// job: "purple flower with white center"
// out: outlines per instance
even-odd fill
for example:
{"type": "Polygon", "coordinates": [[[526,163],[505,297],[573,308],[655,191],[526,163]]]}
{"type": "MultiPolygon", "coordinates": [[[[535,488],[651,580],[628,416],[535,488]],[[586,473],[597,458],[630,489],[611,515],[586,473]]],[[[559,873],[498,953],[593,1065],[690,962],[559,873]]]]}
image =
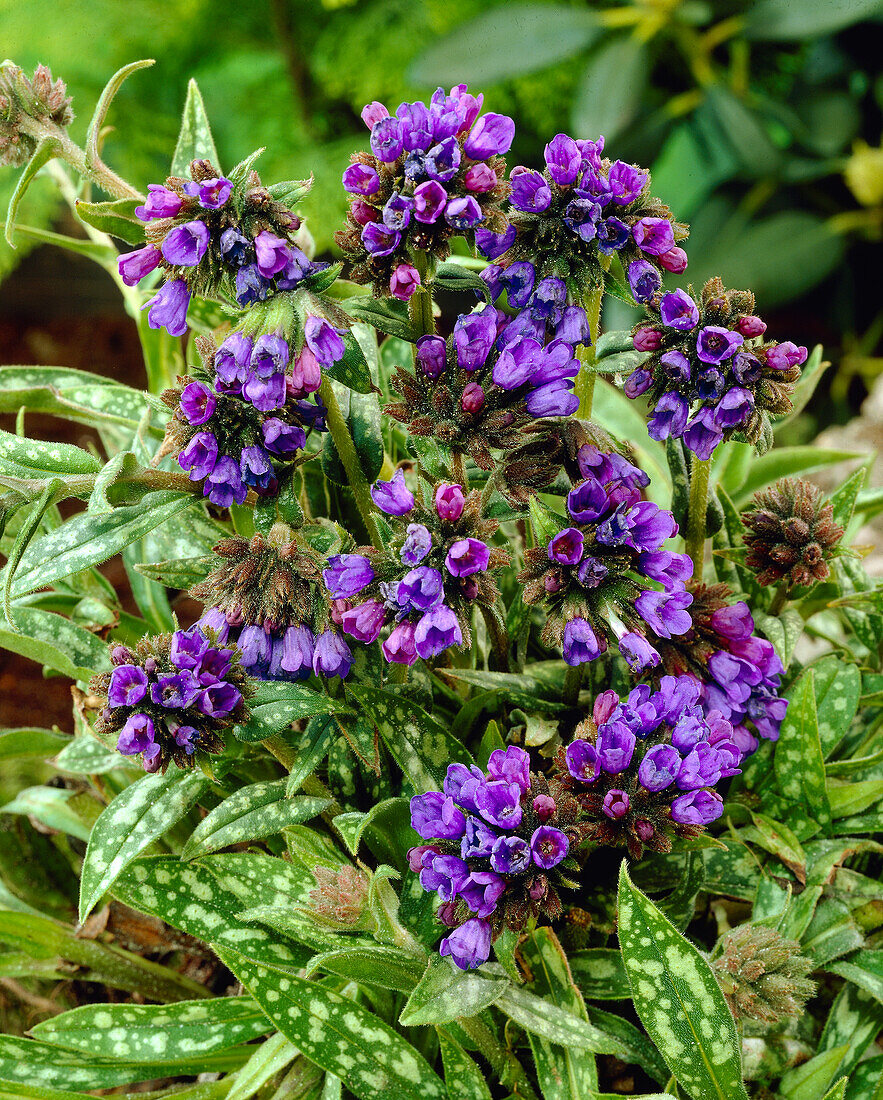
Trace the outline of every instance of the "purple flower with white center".
{"type": "Polygon", "coordinates": [[[514,169],[511,178],[511,191],[510,200],[513,206],[520,210],[533,213],[541,213],[550,207],[552,197],[550,189],[541,173],[522,169],[514,169]]]}
{"type": "Polygon", "coordinates": [[[412,828],[424,839],[442,839],[457,840],[464,836],[466,829],[466,819],[451,797],[447,797],[439,792],[430,792],[412,797],[410,803],[412,828]]]}
{"type": "Polygon", "coordinates": [[[699,321],[699,310],[694,300],[683,290],[678,290],[663,295],[660,304],[660,316],[663,324],[668,327],[682,331],[689,331],[696,327],[699,321]]]}
{"type": "Polygon", "coordinates": [[[386,482],[378,481],[372,486],[370,492],[375,505],[382,511],[390,515],[403,516],[410,512],[415,506],[415,499],[413,493],[406,487],[403,469],[398,469],[391,480],[386,482]]]}
{"type": "Polygon", "coordinates": [[[150,698],[152,702],[161,707],[168,709],[185,709],[194,703],[200,693],[200,685],[190,670],[185,670],[173,675],[162,676],[150,685],[150,698]]]}
{"type": "Polygon", "coordinates": [[[240,691],[233,684],[221,682],[207,686],[197,700],[198,709],[208,717],[224,717],[228,715],[238,707],[242,698],[240,691]]]}
{"type": "Polygon", "coordinates": [[[697,338],[697,356],[702,362],[715,364],[730,358],[743,343],[744,339],[740,333],[734,332],[720,326],[705,326],[700,331],[697,338]]]}
{"type": "Polygon", "coordinates": [[[415,220],[423,224],[433,224],[443,215],[448,199],[447,193],[440,182],[433,180],[428,180],[418,185],[414,192],[414,212],[415,220]]]}
{"type": "Polygon", "coordinates": [[[495,910],[500,897],[506,889],[506,881],[493,871],[473,871],[465,884],[460,889],[459,894],[473,913],[482,918],[490,916],[495,910]]]}
{"type": "Polygon", "coordinates": [[[530,847],[531,857],[535,865],[546,870],[550,869],[566,858],[569,848],[569,841],[566,835],[559,830],[543,824],[535,830],[531,838],[530,847]]]}
{"type": "Polygon", "coordinates": [[[454,523],[461,518],[465,504],[465,496],[460,485],[443,482],[437,487],[434,498],[435,508],[439,518],[446,522],[454,523]]]}
{"type": "Polygon", "coordinates": [[[323,675],[327,677],[339,677],[344,680],[351,669],[354,659],[352,652],[343,638],[336,631],[324,630],[316,639],[313,654],[313,670],[316,675],[323,675]]]}
{"type": "Polygon", "coordinates": [[[674,800],[671,807],[672,820],[687,825],[707,825],[719,818],[723,812],[723,799],[714,791],[699,789],[685,794],[674,800]]]}
{"type": "Polygon", "coordinates": [[[608,791],[604,797],[602,807],[602,812],[610,818],[617,819],[624,817],[628,813],[630,806],[630,801],[628,793],[619,789],[615,788],[608,791]]]}
{"type": "Polygon", "coordinates": [[[502,836],[495,843],[490,858],[491,867],[496,871],[502,874],[519,874],[526,871],[531,862],[531,850],[528,841],[517,836],[502,836]]]}
{"type": "Polygon", "coordinates": [[[508,831],[517,828],[522,818],[522,809],[520,803],[522,788],[520,784],[503,779],[490,781],[478,788],[475,794],[475,801],[478,811],[489,824],[508,831]]]}
{"type": "Polygon", "coordinates": [[[201,432],[196,434],[179,454],[178,461],[182,469],[189,472],[189,479],[195,481],[205,479],[211,474],[218,460],[218,449],[217,440],[211,432],[201,432]]]}
{"type": "Polygon", "coordinates": [[[487,570],[490,554],[489,547],[483,541],[472,538],[463,538],[455,541],[450,547],[446,556],[445,565],[449,573],[456,577],[463,577],[487,570]]]}
{"type": "Polygon", "coordinates": [[[550,560],[569,565],[575,565],[582,559],[584,548],[584,535],[578,528],[568,527],[561,531],[551,539],[548,545],[548,554],[550,560]]]}
{"type": "Polygon", "coordinates": [[[491,928],[487,920],[474,918],[462,924],[441,941],[438,952],[443,956],[449,956],[458,968],[462,970],[474,969],[486,961],[489,956],[491,943],[491,928]]]}
{"type": "Polygon", "coordinates": [[[383,223],[388,229],[400,231],[405,229],[409,224],[414,205],[413,200],[401,195],[397,192],[393,192],[383,209],[383,223]]]}
{"type": "Polygon", "coordinates": [[[660,256],[675,247],[675,242],[671,224],[667,219],[655,217],[643,217],[632,228],[632,234],[635,242],[640,250],[651,255],[660,256]]]}
{"type": "Polygon", "coordinates": [[[144,713],[135,713],[128,718],[119,735],[117,743],[117,749],[121,754],[129,756],[145,753],[156,744],[155,739],[155,728],[152,719],[144,713]]]}
{"type": "Polygon", "coordinates": [[[544,159],[551,178],[560,186],[569,186],[576,181],[582,162],[582,155],[576,142],[571,137],[559,132],[546,146],[544,152],[544,159]]]}
{"type": "Polygon", "coordinates": [[[593,783],[599,776],[601,767],[595,746],[586,740],[576,739],[567,747],[565,755],[568,773],[575,779],[582,783],[593,783]]]}
{"type": "Polygon", "coordinates": [[[205,255],[210,241],[210,233],[203,221],[195,220],[172,228],[162,241],[161,248],[163,257],[170,265],[191,267],[197,265],[205,255]]]}
{"type": "Polygon", "coordinates": [[[451,855],[427,853],[423,859],[423,867],[419,876],[421,884],[427,892],[435,891],[443,901],[452,901],[469,878],[469,869],[465,862],[458,857],[451,855]]]}
{"type": "Polygon", "coordinates": [[[196,381],[187,384],[182,392],[179,404],[181,412],[189,424],[197,426],[207,422],[212,416],[215,410],[217,400],[213,392],[204,383],[196,381]]]}
{"type": "Polygon", "coordinates": [[[405,564],[418,565],[426,556],[432,547],[432,536],[425,525],[417,523],[408,524],[406,538],[400,553],[400,558],[405,564]]]}
{"type": "Polygon", "coordinates": [[[183,279],[173,279],[165,282],[153,298],[149,299],[141,309],[148,309],[148,324],[151,329],[165,328],[170,335],[175,337],[183,335],[187,330],[186,316],[190,300],[190,292],[183,279]]]}
{"type": "Polygon", "coordinates": [[[440,604],[427,612],[421,617],[414,631],[414,643],[418,655],[425,660],[438,655],[446,648],[463,645],[462,632],[455,613],[446,604],[440,604]]]}
{"type": "Polygon", "coordinates": [[[142,248],[120,256],[118,262],[119,273],[124,283],[128,286],[133,286],[153,271],[160,264],[162,257],[160,250],[153,245],[148,245],[142,248]]]}
{"type": "Polygon", "coordinates": [[[474,124],[463,146],[465,155],[475,161],[485,160],[492,156],[505,154],[511,146],[515,131],[514,121],[507,116],[494,113],[489,113],[479,117],[474,124]]]}
{"type": "Polygon", "coordinates": [[[369,585],[374,578],[374,571],[369,560],[361,554],[342,554],[329,557],[327,567],[323,572],[323,579],[332,599],[346,599],[356,595],[369,585]]]}
{"type": "Polygon", "coordinates": [[[150,184],[148,188],[148,197],[144,205],[135,208],[135,215],[143,221],[175,217],[180,211],[183,204],[183,198],[162,185],[150,184]]]}
{"type": "Polygon", "coordinates": [[[345,611],[341,617],[341,624],[344,632],[362,643],[368,644],[377,640],[386,621],[387,614],[385,605],[379,601],[371,599],[345,611]]]}
{"type": "Polygon", "coordinates": [[[110,707],[129,706],[134,706],[144,698],[148,689],[148,679],[143,669],[136,665],[124,664],[113,669],[108,694],[108,703],[110,707]]]}
{"type": "Polygon", "coordinates": [[[380,184],[379,175],[375,169],[367,165],[357,163],[349,166],[343,173],[343,186],[349,193],[364,196],[371,196],[378,191],[380,184]]]}
{"type": "Polygon", "coordinates": [[[646,789],[655,793],[667,789],[673,784],[681,766],[681,758],[677,750],[671,745],[660,744],[652,747],[644,756],[639,766],[638,773],[638,781],[646,789]]]}

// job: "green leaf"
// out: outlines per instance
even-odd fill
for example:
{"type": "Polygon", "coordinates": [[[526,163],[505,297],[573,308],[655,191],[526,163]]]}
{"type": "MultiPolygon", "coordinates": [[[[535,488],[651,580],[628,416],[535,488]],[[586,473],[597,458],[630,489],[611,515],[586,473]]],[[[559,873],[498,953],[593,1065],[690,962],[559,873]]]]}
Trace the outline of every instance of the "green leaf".
{"type": "Polygon", "coordinates": [[[833,517],[835,522],[846,530],[853,516],[857,499],[868,474],[868,467],[864,466],[850,476],[829,498],[833,508],[833,517]]]}
{"type": "Polygon", "coordinates": [[[109,201],[95,203],[77,200],[75,208],[77,216],[88,225],[132,245],[143,245],[145,239],[144,226],[133,210],[142,203],[139,199],[118,199],[109,201]]]}
{"type": "Polygon", "coordinates": [[[41,138],[37,145],[33,154],[24,169],[11,196],[6,215],[5,228],[5,240],[10,247],[15,248],[14,237],[17,226],[18,209],[27,190],[38,172],[61,152],[61,144],[58,139],[47,135],[41,138]]]}
{"type": "Polygon", "coordinates": [[[390,692],[361,685],[347,685],[347,693],[361,705],[376,724],[391,753],[418,792],[441,789],[449,763],[458,761],[468,764],[473,760],[467,749],[451,735],[447,728],[410,700],[390,692]]]}
{"type": "Polygon", "coordinates": [[[201,93],[194,79],[190,79],[179,133],[170,169],[171,176],[190,178],[190,163],[196,159],[206,159],[220,169],[220,164],[201,93]]]}
{"type": "Polygon", "coordinates": [[[650,68],[644,43],[631,34],[610,36],[598,49],[593,51],[578,81],[571,110],[572,132],[583,134],[604,134],[608,141],[613,140],[635,117],[641,102],[650,68]]]}
{"type": "Polygon", "coordinates": [[[72,475],[97,473],[101,468],[100,462],[91,453],[70,444],[47,442],[24,438],[5,431],[0,431],[0,472],[6,475],[25,478],[44,478],[50,475],[72,475]]]}
{"type": "Polygon", "coordinates": [[[791,1068],[783,1075],[779,1085],[779,1095],[787,1100],[818,1100],[825,1093],[841,1066],[847,1051],[847,1046],[843,1045],[818,1054],[800,1066],[791,1068]]]}
{"type": "Polygon", "coordinates": [[[807,856],[793,831],[782,823],[749,809],[755,828],[744,828],[739,832],[743,839],[752,841],[778,857],[784,865],[790,869],[801,882],[805,884],[807,856]]]}
{"type": "Polygon", "coordinates": [[[754,617],[756,626],[772,643],[785,669],[789,667],[792,659],[795,647],[803,632],[804,626],[804,619],[798,611],[788,609],[775,616],[755,612],[754,617]]]}
{"type": "Polygon", "coordinates": [[[694,1100],[735,1100],[748,1097],[742,1081],[739,1041],[732,1016],[707,960],[671,924],[658,909],[630,880],[623,860],[619,880],[619,936],[636,1012],[674,1075],[694,1100]]]}
{"type": "Polygon", "coordinates": [[[112,380],[87,372],[68,368],[45,366],[0,366],[0,412],[17,412],[22,406],[33,411],[50,413],[63,418],[97,427],[119,426],[131,431],[136,430],[147,407],[144,394],[112,380]]]}
{"type": "Polygon", "coordinates": [[[409,84],[432,86],[462,82],[490,85],[545,68],[582,52],[601,34],[601,28],[594,13],[557,4],[511,3],[502,8],[496,8],[462,24],[450,34],[431,45],[419,55],[406,74],[409,84]],[[476,51],[476,43],[481,43],[481,49],[476,51]]]}
{"type": "Polygon", "coordinates": [[[94,825],[81,872],[79,913],[81,922],[133,860],[168,829],[177,823],[208,786],[208,780],[199,772],[183,772],[171,767],[165,774],[159,773],[144,776],[123,790],[106,808],[94,825]]]}
{"type": "Polygon", "coordinates": [[[407,994],[411,993],[423,975],[423,961],[397,948],[378,944],[370,944],[342,948],[321,953],[313,957],[304,977],[312,977],[318,970],[332,973],[351,981],[364,982],[407,994]]]}
{"type": "Polygon", "coordinates": [[[631,998],[631,992],[620,950],[607,948],[592,948],[572,952],[567,958],[573,978],[583,995],[590,1000],[622,1000],[631,998]]]}
{"type": "Polygon", "coordinates": [[[300,684],[268,681],[261,683],[250,704],[251,712],[248,722],[234,728],[234,733],[239,740],[247,742],[260,741],[290,726],[293,721],[318,715],[332,714],[347,709],[347,704],[300,684]]]}
{"type": "Polygon", "coordinates": [[[827,964],[826,969],[852,982],[883,1004],[883,950],[861,950],[848,959],[827,964]]]}
{"type": "Polygon", "coordinates": [[[423,975],[412,992],[399,1017],[399,1023],[403,1026],[449,1023],[459,1017],[470,1017],[476,1015],[492,1004],[509,984],[507,977],[491,976],[480,970],[463,971],[456,969],[448,958],[433,953],[423,975]]]}
{"type": "Polygon", "coordinates": [[[344,354],[342,358],[330,366],[323,366],[323,373],[348,388],[362,394],[368,394],[372,392],[373,386],[367,361],[358,340],[351,332],[346,332],[343,337],[345,348],[344,354]]]}
{"type": "Polygon", "coordinates": [[[767,175],[776,171],[781,161],[781,154],[754,112],[725,86],[721,84],[711,84],[706,90],[706,107],[726,141],[731,144],[735,158],[744,170],[755,176],[767,175]]]}
{"type": "Polygon", "coordinates": [[[212,554],[201,556],[154,563],[134,563],[134,569],[145,577],[171,588],[186,590],[203,581],[212,568],[217,564],[217,560],[212,554]]]}
{"type": "Polygon", "coordinates": [[[235,974],[282,1033],[313,1062],[346,1081],[347,1087],[360,1100],[446,1100],[447,1093],[442,1082],[419,1053],[399,1034],[359,1004],[319,984],[306,980],[280,967],[256,964],[234,948],[218,948],[219,957],[235,974]]]}
{"type": "Polygon", "coordinates": [[[869,994],[852,983],[848,983],[840,990],[832,1005],[819,1044],[819,1051],[833,1050],[843,1045],[847,1046],[846,1054],[837,1071],[838,1075],[851,1073],[874,1042],[883,1025],[883,1005],[869,994]]]}
{"type": "Polygon", "coordinates": [[[778,786],[783,796],[806,806],[814,819],[821,823],[829,822],[831,817],[828,799],[814,688],[814,672],[810,667],[787,694],[789,704],[780,731],[779,739],[775,745],[774,768],[778,786]]]}
{"type": "Polygon", "coordinates": [[[578,1018],[568,1010],[554,1006],[547,1000],[525,989],[510,984],[496,1001],[496,1006],[516,1023],[530,1033],[558,1045],[590,1052],[612,1054],[622,1059],[625,1055],[625,1050],[620,1042],[584,1020],[578,1018]]]}
{"type": "Polygon", "coordinates": [[[450,292],[460,293],[477,292],[485,301],[490,302],[490,291],[487,283],[475,272],[463,267],[456,263],[440,263],[435,274],[435,284],[450,292]]]}
{"type": "Polygon", "coordinates": [[[85,145],[85,165],[91,170],[99,160],[99,149],[101,134],[107,114],[112,102],[126,78],[134,72],[152,66],[155,62],[149,58],[132,62],[119,69],[109,80],[102,91],[88,126],[85,145]]]}
{"type": "Polygon", "coordinates": [[[110,663],[107,647],[96,635],[59,615],[36,608],[15,606],[15,630],[0,617],[0,647],[19,654],[75,680],[87,680],[98,672],[109,669],[110,663]]]}
{"type": "Polygon", "coordinates": [[[850,953],[863,946],[864,938],[857,926],[847,905],[839,899],[834,897],[825,899],[819,904],[801,941],[803,954],[811,958],[817,967],[821,967],[832,960],[850,953]]]}
{"type": "Polygon", "coordinates": [[[837,819],[861,813],[883,798],[883,780],[872,780],[856,781],[841,784],[827,783],[827,789],[832,818],[837,819]]]}
{"type": "Polygon", "coordinates": [[[248,1062],[238,1073],[229,1092],[225,1094],[225,1100],[247,1100],[259,1094],[261,1087],[298,1056],[298,1050],[282,1034],[277,1032],[257,1047],[248,1062]]]}
{"type": "Polygon", "coordinates": [[[811,445],[806,446],[778,447],[753,461],[745,481],[734,499],[737,506],[744,507],[754,493],[783,477],[801,475],[852,459],[859,459],[861,455],[855,452],[823,448],[811,445]]]}
{"type": "Polygon", "coordinates": [[[19,791],[13,800],[0,807],[0,813],[21,814],[29,817],[49,828],[73,836],[82,841],[88,841],[91,823],[83,819],[69,803],[78,796],[76,791],[42,786],[34,786],[19,791]]]}
{"type": "Polygon", "coordinates": [[[55,765],[60,771],[76,775],[99,775],[120,767],[138,767],[134,761],[125,759],[118,753],[108,748],[95,737],[90,734],[82,734],[70,740],[56,757],[55,765]]]}
{"type": "Polygon", "coordinates": [[[56,731],[31,727],[0,729],[0,761],[27,757],[46,758],[54,756],[72,743],[71,737],[56,731]]]}
{"type": "Polygon", "coordinates": [[[327,754],[332,743],[339,735],[339,728],[330,716],[316,716],[309,721],[300,741],[296,758],[289,774],[285,793],[290,796],[296,794],[307,777],[312,774],[327,754]]]}
{"type": "Polygon", "coordinates": [[[879,0],[852,0],[820,4],[813,0],[756,0],[747,11],[748,22],[744,32],[749,38],[772,41],[805,40],[832,34],[847,27],[878,16],[880,12],[879,0]]]}
{"type": "Polygon", "coordinates": [[[376,299],[370,296],[348,298],[341,304],[349,315],[385,334],[411,343],[415,342],[418,335],[411,324],[408,312],[407,304],[394,299],[376,299]]]}
{"type": "Polygon", "coordinates": [[[455,1088],[458,1100],[491,1100],[491,1094],[482,1071],[473,1059],[454,1038],[443,1029],[439,1029],[438,1034],[445,1079],[448,1089],[448,1095],[453,1097],[455,1088]]]}
{"type": "Polygon", "coordinates": [[[192,859],[238,843],[260,839],[277,834],[285,827],[303,822],[322,812],[330,804],[330,799],[308,796],[286,797],[286,780],[253,784],[239,789],[225,799],[202,820],[188,840],[182,852],[182,859],[192,859]]]}
{"type": "Polygon", "coordinates": [[[134,1062],[163,1060],[186,1062],[188,1058],[226,1049],[267,1034],[273,1026],[250,997],[238,996],[179,1002],[173,1005],[101,1004],[89,1005],[71,1010],[37,1024],[30,1031],[40,1040],[70,1050],[80,1051],[97,1056],[134,1062]]]}
{"type": "Polygon", "coordinates": [[[861,690],[861,675],[856,665],[834,654],[829,654],[812,664],[819,737],[824,758],[828,758],[846,734],[857,712],[861,690]]]}

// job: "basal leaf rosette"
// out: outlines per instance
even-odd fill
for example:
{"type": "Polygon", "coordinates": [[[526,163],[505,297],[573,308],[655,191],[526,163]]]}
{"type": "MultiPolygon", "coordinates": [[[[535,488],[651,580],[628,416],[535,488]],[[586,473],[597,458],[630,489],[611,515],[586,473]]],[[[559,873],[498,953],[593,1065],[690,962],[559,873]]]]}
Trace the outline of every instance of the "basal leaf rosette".
{"type": "Polygon", "coordinates": [[[428,106],[422,102],[402,103],[392,116],[384,105],[374,101],[363,109],[362,117],[371,131],[371,152],[357,152],[343,175],[343,185],[351,199],[346,228],[337,234],[336,240],[345,255],[347,277],[361,284],[372,284],[377,296],[391,295],[407,301],[421,283],[422,276],[415,263],[430,265],[449,256],[451,237],[472,235],[478,225],[501,231],[507,223],[500,207],[508,192],[503,155],[510,149],[515,129],[513,119],[494,113],[480,114],[484,96],[472,96],[464,85],[458,85],[448,94],[440,87],[433,95],[428,106]]]}
{"type": "Polygon", "coordinates": [[[335,617],[346,635],[371,645],[384,635],[381,650],[387,662],[411,665],[419,658],[430,660],[452,647],[467,648],[472,644],[471,618],[475,608],[492,608],[500,594],[491,572],[508,563],[508,554],[489,544],[498,524],[481,517],[481,493],[464,491],[461,485],[443,482],[428,489],[429,502],[408,488],[401,468],[389,482],[378,481],[370,492],[375,503],[387,517],[388,538],[382,551],[372,547],[330,557],[323,575],[328,592],[335,603],[335,617]]]}
{"type": "Polygon", "coordinates": [[[650,410],[647,430],[653,439],[679,438],[700,460],[708,460],[721,442],[734,438],[767,450],[773,441],[770,418],[783,415],[791,409],[791,395],[808,351],[788,341],[781,343],[763,341],[766,324],[754,314],[755,300],[749,291],[727,291],[719,278],[708,281],[697,299],[681,289],[668,293],[648,304],[648,320],[635,327],[634,349],[652,354],[626,381],[625,392],[631,399],[647,393],[650,410]]]}
{"type": "Polygon", "coordinates": [[[224,750],[223,730],[247,720],[250,685],[238,648],[225,644],[214,631],[197,624],[187,630],[142,638],[134,648],[116,646],[111,649],[112,671],[95,676],[89,685],[92,693],[107,699],[94,727],[100,735],[115,737],[117,750],[128,757],[140,755],[145,771],[165,770],[173,760],[180,768],[192,767],[200,753],[217,754],[224,750]]]}
{"type": "Polygon", "coordinates": [[[659,664],[661,657],[651,638],[683,635],[690,627],[691,594],[684,587],[694,568],[688,556],[662,549],[666,541],[677,533],[678,527],[671,513],[642,498],[641,491],[649,482],[649,477],[616,452],[605,453],[586,443],[576,456],[583,479],[576,483],[566,498],[568,517],[557,517],[534,501],[532,512],[538,545],[525,551],[525,567],[519,575],[526,603],[543,607],[547,617],[541,640],[549,646],[562,645],[564,659],[571,667],[596,660],[613,642],[634,672],[659,664]]]}

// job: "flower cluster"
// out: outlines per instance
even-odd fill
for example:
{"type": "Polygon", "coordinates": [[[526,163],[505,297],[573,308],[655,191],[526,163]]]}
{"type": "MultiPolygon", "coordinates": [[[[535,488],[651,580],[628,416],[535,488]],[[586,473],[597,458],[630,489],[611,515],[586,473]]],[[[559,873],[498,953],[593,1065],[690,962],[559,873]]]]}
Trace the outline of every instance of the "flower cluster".
{"type": "Polygon", "coordinates": [[[117,751],[128,756],[140,755],[146,771],[165,770],[172,760],[181,768],[193,765],[196,752],[219,753],[224,749],[222,730],[247,720],[248,681],[237,648],[225,645],[217,635],[197,624],[189,629],[141,639],[134,650],[120,645],[111,650],[112,671],[95,677],[89,686],[94,694],[106,697],[107,703],[94,727],[99,734],[117,735],[117,751]]]}
{"type": "Polygon", "coordinates": [[[481,225],[501,230],[506,224],[499,207],[507,192],[504,155],[511,146],[515,129],[513,119],[495,113],[480,114],[483,97],[469,94],[465,85],[458,85],[448,96],[441,87],[433,94],[428,107],[422,102],[400,104],[393,117],[378,101],[367,105],[361,115],[371,131],[371,153],[357,152],[343,175],[343,184],[350,197],[348,229],[337,234],[337,240],[347,259],[348,276],[359,283],[373,283],[376,294],[408,299],[422,280],[412,261],[416,252],[443,259],[450,253],[449,238],[468,234],[481,225]]]}
{"type": "Polygon", "coordinates": [[[762,340],[767,325],[754,313],[754,297],[750,292],[727,291],[717,277],[705,284],[698,301],[681,289],[663,295],[647,307],[651,319],[637,326],[634,336],[634,349],[652,353],[628,378],[624,390],[631,399],[647,392],[652,411],[647,428],[652,439],[681,438],[686,447],[702,460],[708,460],[720,442],[735,437],[766,446],[771,442],[770,415],[784,415],[791,407],[790,395],[807,355],[805,347],[762,340]]]}
{"type": "Polygon", "coordinates": [[[325,431],[325,411],[320,399],[308,400],[307,395],[315,390],[320,367],[308,342],[294,364],[290,364],[288,344],[281,336],[261,336],[254,341],[240,333],[234,333],[217,348],[212,340],[200,336],[197,341],[204,367],[181,379],[178,387],[165,390],[161,400],[175,412],[168,422],[161,454],[173,453],[192,481],[203,481],[203,494],[220,508],[243,503],[250,488],[263,497],[277,494],[281,478],[298,462],[311,430],[325,431]]]}
{"type": "MultiPolygon", "coordinates": [[[[432,437],[451,449],[469,454],[478,466],[489,471],[495,466],[492,452],[509,452],[523,441],[523,430],[536,421],[571,415],[579,405],[572,387],[580,366],[571,344],[560,338],[544,345],[540,336],[524,335],[507,315],[488,303],[475,312],[457,317],[451,337],[425,336],[417,341],[416,373],[398,367],[390,383],[402,399],[385,407],[388,414],[407,425],[412,435],[432,437]]],[[[555,429],[552,423],[542,425],[543,434],[552,434],[555,429]]]]}
{"type": "Polygon", "coordinates": [[[274,291],[292,290],[329,265],[312,263],[292,240],[301,220],[266,188],[253,170],[231,173],[232,179],[225,178],[209,161],[197,160],[190,165],[191,180],[170,177],[164,185],[150,185],[147,201],[134,211],[145,224],[147,245],[120,257],[119,268],[123,281],[132,287],[159,267],[166,278],[156,295],[145,304],[151,328],[165,327],[172,336],[182,336],[187,326],[187,311],[192,294],[234,300],[241,306],[265,299],[274,291]]]}
{"type": "Polygon", "coordinates": [[[717,711],[733,725],[733,739],[745,755],[757,748],[756,735],[776,741],[788,703],[779,694],[784,668],[771,642],[755,635],[753,618],[745,601],[730,602],[730,589],[724,584],[690,586],[692,626],[678,637],[657,636],[652,640],[662,659],[661,670],[674,676],[690,675],[701,684],[700,702],[707,714],[717,711]]]}
{"type": "Polygon", "coordinates": [[[220,560],[206,578],[192,589],[190,594],[208,608],[199,623],[205,628],[214,630],[220,640],[235,641],[244,668],[254,678],[295,681],[315,675],[347,677],[354,658],[335,621],[322,582],[321,570],[324,559],[305,540],[296,538],[285,524],[275,524],[267,537],[257,533],[249,540],[233,536],[216,544],[213,551],[220,560]]]}
{"type": "Polygon", "coordinates": [[[460,969],[472,969],[487,960],[492,942],[505,927],[522,932],[530,918],[559,916],[562,908],[558,889],[577,885],[565,875],[579,869],[572,855],[586,837],[576,799],[560,788],[555,794],[543,777],[530,772],[530,758],[525,750],[511,746],[491,752],[486,773],[474,765],[449,764],[442,792],[432,791],[411,798],[411,826],[427,842],[409,850],[409,864],[427,892],[436,892],[442,903],[436,916],[451,930],[440,943],[440,954],[449,955],[460,969]]]}
{"type": "Polygon", "coordinates": [[[526,567],[518,576],[524,584],[524,602],[543,605],[548,615],[542,638],[547,645],[562,645],[565,662],[573,666],[594,660],[607,649],[608,642],[615,641],[622,656],[634,671],[658,664],[661,656],[648,637],[652,632],[664,638],[685,634],[692,625],[688,609],[692,598],[685,587],[693,568],[689,557],[662,549],[664,542],[679,530],[672,514],[641,498],[641,489],[649,483],[649,477],[617,453],[604,453],[587,443],[578,452],[577,461],[583,477],[567,495],[568,520],[553,516],[534,505],[533,512],[544,532],[542,544],[525,551],[526,567]]]}
{"type": "Polygon", "coordinates": [[[618,257],[626,274],[635,300],[648,301],[662,285],[661,269],[681,273],[687,266],[687,255],[678,243],[687,237],[687,227],[674,221],[670,208],[650,196],[650,173],[627,163],[602,157],[605,139],[578,141],[559,133],[545,148],[546,169],[542,172],[518,166],[511,172],[511,227],[501,235],[480,231],[475,239],[490,260],[529,261],[539,266],[542,277],[557,275],[564,279],[574,300],[583,300],[590,288],[601,285],[611,257],[618,257]]]}
{"type": "Polygon", "coordinates": [[[559,782],[574,793],[587,821],[587,839],[598,844],[626,846],[633,858],[640,858],[645,848],[663,852],[671,850],[671,837],[694,837],[724,812],[721,796],[712,788],[723,778],[737,774],[744,754],[733,738],[733,727],[718,711],[706,712],[700,704],[700,685],[694,678],[665,676],[656,692],[647,685],[639,685],[622,701],[614,691],[606,691],[596,698],[592,716],[578,726],[572,742],[556,754],[555,767],[559,782]]]}
{"type": "Polygon", "coordinates": [[[378,508],[397,521],[384,554],[372,548],[330,557],[323,575],[330,597],[338,603],[337,617],[345,633],[365,644],[375,643],[387,626],[392,628],[380,646],[387,662],[411,665],[419,658],[431,659],[450,647],[471,645],[470,617],[475,606],[492,607],[499,594],[490,572],[507,562],[507,554],[487,544],[497,525],[481,518],[481,494],[477,491],[465,494],[461,485],[442,483],[436,487],[430,508],[407,487],[402,469],[388,482],[378,481],[370,492],[378,508]]]}
{"type": "Polygon", "coordinates": [[[579,345],[589,345],[591,341],[587,314],[582,306],[569,303],[568,289],[564,280],[556,276],[539,277],[535,264],[525,260],[512,262],[506,267],[490,263],[481,273],[481,277],[487,284],[493,300],[497,301],[505,290],[508,306],[519,311],[506,328],[507,339],[511,340],[518,336],[528,337],[544,344],[560,340],[575,348],[579,345]]]}
{"type": "Polygon", "coordinates": [[[72,123],[74,115],[64,80],[53,80],[51,72],[44,64],[37,65],[32,79],[19,67],[8,60],[0,64],[0,165],[23,167],[36,151],[38,139],[22,123],[25,118],[47,122],[64,129],[72,123]]]}

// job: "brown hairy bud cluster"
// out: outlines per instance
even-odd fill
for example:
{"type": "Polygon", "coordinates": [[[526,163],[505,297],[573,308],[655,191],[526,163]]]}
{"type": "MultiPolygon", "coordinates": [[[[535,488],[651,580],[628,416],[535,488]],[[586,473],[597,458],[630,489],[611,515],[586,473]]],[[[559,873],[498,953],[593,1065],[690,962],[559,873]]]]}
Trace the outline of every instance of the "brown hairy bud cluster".
{"type": "Polygon", "coordinates": [[[5,62],[0,67],[0,164],[16,167],[26,164],[35,151],[41,130],[47,123],[62,128],[69,126],[74,117],[65,83],[61,79],[53,80],[50,70],[42,64],[38,65],[32,78],[27,77],[23,70],[11,62],[5,62]]]}
{"type": "Polygon", "coordinates": [[[753,506],[741,516],[748,531],[743,537],[749,552],[745,563],[757,572],[757,582],[764,586],[784,582],[788,588],[813,585],[827,578],[830,572],[828,563],[844,533],[843,528],[834,521],[832,502],[822,500],[821,490],[811,483],[799,478],[783,478],[772,487],[754,495],[753,506]]]}
{"type": "Polygon", "coordinates": [[[345,864],[336,871],[321,865],[315,867],[313,872],[318,885],[310,891],[311,913],[334,925],[349,927],[359,924],[364,916],[368,898],[369,881],[366,874],[349,864],[345,864]]]}
{"type": "Polygon", "coordinates": [[[747,923],[729,932],[723,941],[723,952],[712,965],[734,1017],[738,1019],[747,1017],[771,1024],[801,1014],[807,1000],[815,993],[816,983],[805,976],[813,969],[812,960],[800,954],[800,943],[784,938],[776,929],[747,923]]]}

